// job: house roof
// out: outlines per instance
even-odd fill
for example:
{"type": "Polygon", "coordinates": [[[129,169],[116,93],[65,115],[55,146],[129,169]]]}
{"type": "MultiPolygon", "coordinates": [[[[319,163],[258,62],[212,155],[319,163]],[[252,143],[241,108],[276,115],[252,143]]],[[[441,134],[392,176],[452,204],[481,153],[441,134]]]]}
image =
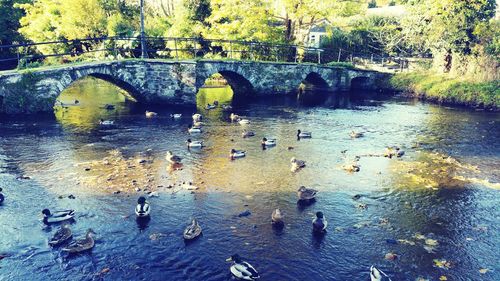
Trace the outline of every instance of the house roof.
{"type": "Polygon", "coordinates": [[[326,27],[324,26],[313,26],[310,30],[310,32],[322,32],[322,33],[326,32],[326,27]]]}

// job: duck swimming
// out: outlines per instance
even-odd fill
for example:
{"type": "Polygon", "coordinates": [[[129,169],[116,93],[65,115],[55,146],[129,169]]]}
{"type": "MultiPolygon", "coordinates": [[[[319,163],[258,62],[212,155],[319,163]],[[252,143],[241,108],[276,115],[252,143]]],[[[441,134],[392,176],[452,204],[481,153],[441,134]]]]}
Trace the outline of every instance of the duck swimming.
{"type": "Polygon", "coordinates": [[[236,114],[232,113],[231,112],[230,118],[231,122],[236,122],[240,120],[240,116],[236,114]]]}
{"type": "Polygon", "coordinates": [[[307,188],[304,186],[300,186],[297,193],[299,200],[313,200],[318,192],[317,190],[311,188],[307,188]]]}
{"type": "Polygon", "coordinates": [[[246,152],[242,150],[239,150],[231,149],[230,154],[230,159],[233,160],[236,158],[241,158],[246,156],[246,152]]]}
{"type": "Polygon", "coordinates": [[[279,208],[278,208],[274,210],[271,216],[272,223],[275,224],[283,224],[283,219],[284,217],[279,208]]]}
{"type": "Polygon", "coordinates": [[[360,132],[351,131],[350,136],[352,138],[359,138],[364,136],[364,133],[360,132]]]}
{"type": "Polygon", "coordinates": [[[0,190],[0,204],[2,204],[4,202],[5,198],[3,194],[2,193],[3,189],[1,187],[0,190]]]}
{"type": "Polygon", "coordinates": [[[191,224],[185,228],[184,233],[183,231],[183,236],[185,240],[190,240],[194,239],[200,235],[202,231],[202,229],[199,224],[197,220],[194,218],[193,217],[191,224]]]}
{"type": "Polygon", "coordinates": [[[190,139],[189,138],[186,142],[188,147],[191,148],[200,148],[204,147],[203,142],[204,141],[193,141],[190,139]]]}
{"type": "Polygon", "coordinates": [[[311,138],[312,136],[311,132],[303,132],[299,129],[298,131],[297,129],[297,137],[300,138],[311,138]]]}
{"type": "Polygon", "coordinates": [[[154,112],[146,110],[145,114],[147,118],[151,118],[158,115],[156,112],[154,112]]]}
{"type": "Polygon", "coordinates": [[[231,105],[229,105],[223,104],[222,107],[223,110],[229,110],[233,108],[231,105]]]}
{"type": "Polygon", "coordinates": [[[95,233],[92,229],[88,229],[85,238],[79,239],[73,242],[67,246],[62,249],[62,251],[70,253],[77,253],[89,250],[93,248],[95,244],[95,242],[92,236],[96,234],[95,233]]]}
{"type": "Polygon", "coordinates": [[[170,117],[176,119],[178,119],[182,117],[182,114],[170,114],[170,117]]]}
{"type": "Polygon", "coordinates": [[[371,281],[391,281],[387,274],[382,271],[378,269],[374,266],[371,266],[370,269],[370,277],[371,281]]]}
{"type": "Polygon", "coordinates": [[[322,212],[317,212],[316,214],[316,218],[314,218],[312,222],[313,226],[313,231],[316,232],[325,232],[328,224],[327,221],[322,212]]]}
{"type": "Polygon", "coordinates": [[[237,122],[241,125],[249,124],[250,122],[250,120],[246,119],[241,119],[237,122]]]}
{"type": "Polygon", "coordinates": [[[242,133],[242,137],[245,138],[255,136],[255,132],[251,131],[245,131],[242,133]]]}
{"type": "Polygon", "coordinates": [[[215,109],[217,106],[216,104],[211,105],[213,104],[207,104],[206,109],[207,110],[215,109]]]}
{"type": "Polygon", "coordinates": [[[239,279],[246,280],[254,280],[260,278],[259,274],[258,273],[253,266],[249,264],[249,263],[242,260],[241,258],[238,254],[234,254],[229,258],[225,261],[232,262],[232,266],[230,268],[232,275],[239,279]]]}
{"type": "Polygon", "coordinates": [[[182,158],[178,156],[174,155],[173,155],[171,151],[167,151],[166,156],[166,160],[171,163],[174,164],[180,163],[182,160],[182,158]]]}
{"type": "Polygon", "coordinates": [[[114,123],[114,121],[110,120],[108,120],[100,119],[99,124],[101,125],[110,126],[108,125],[113,125],[114,123]]]}
{"type": "Polygon", "coordinates": [[[190,134],[197,133],[201,133],[202,131],[200,127],[196,127],[190,126],[188,127],[188,131],[190,134]]]}
{"type": "Polygon", "coordinates": [[[51,246],[57,246],[62,244],[68,240],[72,237],[72,232],[68,224],[64,224],[54,235],[48,243],[51,246]]]}
{"type": "Polygon", "coordinates": [[[276,139],[268,139],[264,137],[261,142],[261,144],[263,148],[268,147],[275,146],[276,144],[276,139]]]}
{"type": "Polygon", "coordinates": [[[295,157],[292,157],[290,161],[292,166],[291,169],[292,171],[296,171],[306,166],[305,161],[296,159],[295,157]]]}
{"type": "Polygon", "coordinates": [[[202,120],[202,115],[197,113],[196,113],[192,115],[193,122],[201,122],[202,120]]]}
{"type": "Polygon", "coordinates": [[[384,157],[393,158],[391,157],[395,156],[399,158],[402,157],[405,153],[403,149],[402,151],[399,147],[395,146],[392,146],[394,147],[387,147],[385,153],[384,152],[384,157]]]}
{"type": "Polygon", "coordinates": [[[137,217],[146,217],[150,215],[150,205],[148,201],[146,201],[145,197],[141,196],[142,197],[139,197],[137,201],[137,205],[135,209],[135,213],[137,217]]]}
{"type": "Polygon", "coordinates": [[[43,221],[46,224],[58,223],[64,221],[69,220],[73,218],[75,214],[75,211],[73,210],[56,211],[52,214],[49,209],[45,209],[41,211],[44,216],[43,221]]]}

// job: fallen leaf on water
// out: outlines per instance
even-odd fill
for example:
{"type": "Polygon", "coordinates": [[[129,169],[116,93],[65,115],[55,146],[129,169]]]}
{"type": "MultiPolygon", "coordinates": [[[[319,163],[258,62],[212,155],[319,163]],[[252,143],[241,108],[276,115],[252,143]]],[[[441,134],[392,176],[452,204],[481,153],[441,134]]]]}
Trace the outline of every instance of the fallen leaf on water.
{"type": "Polygon", "coordinates": [[[422,277],[417,277],[416,281],[429,281],[429,279],[426,279],[422,277]]]}
{"type": "Polygon", "coordinates": [[[490,270],[486,268],[482,268],[478,271],[482,274],[485,274],[490,270]]]}
{"type": "Polygon", "coordinates": [[[152,240],[157,240],[166,235],[162,234],[163,233],[154,233],[152,234],[148,237],[152,240]]]}
{"type": "Polygon", "coordinates": [[[469,237],[466,237],[466,241],[474,241],[474,239],[469,237]]]}
{"type": "Polygon", "coordinates": [[[101,274],[105,274],[109,272],[110,270],[111,269],[107,267],[107,268],[102,269],[100,273],[101,274]]]}
{"type": "Polygon", "coordinates": [[[236,227],[234,226],[230,226],[230,229],[236,229],[236,227]]]}
{"type": "Polygon", "coordinates": [[[426,239],[425,235],[422,234],[417,232],[416,234],[415,232],[414,238],[419,240],[423,240],[426,239]]]}
{"type": "Polygon", "coordinates": [[[392,261],[396,259],[398,256],[397,254],[390,252],[385,255],[385,259],[388,260],[392,261]]]}
{"type": "Polygon", "coordinates": [[[413,241],[405,239],[398,239],[397,241],[401,244],[405,244],[414,246],[416,243],[413,241]]]}
{"type": "Polygon", "coordinates": [[[439,277],[439,280],[444,281],[448,280],[446,276],[443,275],[439,277]]]}
{"type": "Polygon", "coordinates": [[[447,269],[451,268],[452,265],[451,262],[448,261],[444,259],[438,260],[440,259],[434,259],[433,261],[435,266],[439,268],[447,269]]]}
{"type": "Polygon", "coordinates": [[[429,253],[435,253],[435,250],[434,252],[435,248],[432,246],[424,245],[423,248],[429,253]]]}
{"type": "Polygon", "coordinates": [[[425,240],[425,244],[429,245],[430,246],[436,246],[438,245],[438,241],[434,239],[429,239],[431,238],[425,240]]]}

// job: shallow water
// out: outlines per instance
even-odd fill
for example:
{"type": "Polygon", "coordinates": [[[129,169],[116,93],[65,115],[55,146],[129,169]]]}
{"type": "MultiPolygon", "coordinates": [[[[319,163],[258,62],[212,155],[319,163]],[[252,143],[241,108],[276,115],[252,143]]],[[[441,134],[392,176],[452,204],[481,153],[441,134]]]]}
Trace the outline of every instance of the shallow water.
{"type": "Polygon", "coordinates": [[[249,104],[236,107],[233,111],[251,120],[248,126],[228,123],[229,112],[197,110],[205,117],[204,133],[191,138],[204,141],[207,147],[200,150],[187,150],[185,142],[193,108],[158,107],[148,109],[158,112],[158,118],[145,119],[144,108],[123,98],[115,88],[94,79],[75,84],[61,99],[64,103],[79,98],[80,105],[58,110],[54,116],[0,117],[0,184],[7,199],[0,207],[0,261],[0,280],[227,280],[231,278],[226,258],[235,253],[239,254],[259,271],[263,280],[369,280],[369,267],[374,264],[396,280],[415,280],[420,277],[434,281],[444,275],[450,280],[499,280],[500,274],[498,245],[500,240],[498,198],[500,151],[500,118],[499,114],[442,107],[394,98],[375,97],[364,93],[370,98],[340,97],[323,106],[302,107],[290,99],[255,100],[249,104]],[[59,209],[74,208],[78,215],[71,226],[76,237],[81,236],[89,226],[97,232],[97,244],[91,252],[75,256],[63,255],[59,248],[51,249],[46,242],[58,227],[47,228],[40,222],[42,208],[59,209]],[[151,220],[145,227],[137,224],[133,211],[137,198],[144,188],[159,191],[159,197],[148,198],[152,206],[151,220]],[[203,235],[191,243],[183,242],[182,231],[194,215],[203,227],[203,235]],[[316,202],[307,206],[297,204],[296,190],[301,184],[320,190],[316,202]],[[311,221],[316,211],[322,211],[329,222],[328,232],[323,237],[311,234],[311,221]],[[285,227],[280,230],[270,225],[271,212],[278,206],[285,215],[285,227]],[[168,166],[164,156],[168,149],[183,158],[183,166],[179,171],[168,166]],[[401,158],[391,159],[382,157],[385,146],[398,145],[407,153],[401,158]],[[340,167],[346,163],[342,151],[350,162],[358,154],[361,171],[349,174],[340,167]],[[307,167],[295,173],[290,171],[290,157],[307,160],[307,167]],[[259,140],[264,136],[277,138],[277,146],[262,151],[259,140]],[[228,155],[230,148],[247,150],[247,157],[230,162],[228,155]],[[296,140],[296,129],[313,132],[313,139],[296,140]],[[103,159],[113,159],[125,167],[119,170],[101,164],[103,159]],[[193,192],[184,189],[178,184],[191,180],[199,189],[193,192]],[[450,269],[435,267],[434,259],[451,261],[450,269]],[[109,127],[98,126],[99,118],[114,120],[116,125],[109,127]],[[243,139],[240,133],[245,129],[256,131],[256,137],[243,139]],[[364,132],[364,137],[352,140],[349,135],[352,130],[364,132]],[[116,104],[116,111],[99,108],[106,103],[116,104]],[[399,257],[391,262],[383,257],[390,251],[399,257]],[[170,113],[184,113],[180,121],[170,118],[170,113]],[[252,213],[247,217],[237,217],[246,209],[252,213]],[[147,159],[147,164],[138,164],[137,159],[147,159]],[[71,193],[76,199],[67,198],[71,193]]]}

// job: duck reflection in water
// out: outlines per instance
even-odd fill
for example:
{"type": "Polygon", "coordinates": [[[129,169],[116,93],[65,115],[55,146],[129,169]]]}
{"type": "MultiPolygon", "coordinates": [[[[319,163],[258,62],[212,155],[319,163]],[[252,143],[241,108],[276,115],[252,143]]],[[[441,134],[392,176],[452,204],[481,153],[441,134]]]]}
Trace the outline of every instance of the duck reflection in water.
{"type": "Polygon", "coordinates": [[[183,164],[182,163],[169,163],[167,166],[167,170],[171,175],[174,171],[181,170],[183,166],[183,164]]]}
{"type": "Polygon", "coordinates": [[[151,219],[150,215],[145,217],[136,217],[136,222],[138,227],[140,231],[144,231],[148,226],[151,219]]]}
{"type": "Polygon", "coordinates": [[[297,209],[302,212],[303,211],[308,207],[315,203],[316,201],[316,199],[314,198],[307,200],[300,200],[300,198],[297,202],[297,209]]]}

